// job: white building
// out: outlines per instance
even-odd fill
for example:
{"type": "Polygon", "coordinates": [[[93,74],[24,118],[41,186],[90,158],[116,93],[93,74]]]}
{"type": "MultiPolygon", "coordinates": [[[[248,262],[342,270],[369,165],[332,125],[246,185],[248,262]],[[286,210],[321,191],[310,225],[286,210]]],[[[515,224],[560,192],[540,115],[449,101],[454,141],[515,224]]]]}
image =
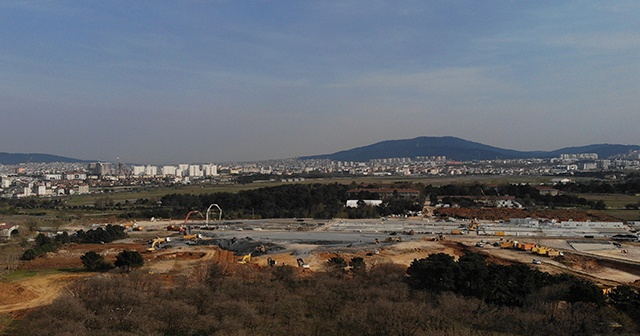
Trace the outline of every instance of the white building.
{"type": "Polygon", "coordinates": [[[134,176],[143,176],[145,173],[146,167],[144,166],[133,166],[132,168],[132,172],[134,176]]]}
{"type": "Polygon", "coordinates": [[[74,188],[74,192],[77,194],[88,194],[89,192],[89,186],[87,185],[80,185],[74,188]]]}
{"type": "Polygon", "coordinates": [[[62,174],[45,174],[44,177],[45,180],[54,181],[58,180],[62,180],[62,174]]]}
{"type": "Polygon", "coordinates": [[[146,176],[156,176],[157,174],[157,166],[147,165],[145,168],[145,172],[144,172],[146,176]]]}
{"type": "MultiPolygon", "coordinates": [[[[363,200],[365,205],[368,206],[378,206],[382,204],[382,200],[363,200]]],[[[347,200],[346,205],[346,207],[355,208],[359,207],[358,206],[358,201],[360,200],[347,200]]]]}
{"type": "Polygon", "coordinates": [[[36,191],[36,195],[39,196],[46,196],[52,194],[50,189],[47,189],[46,185],[38,185],[35,187],[36,191]]]}
{"type": "Polygon", "coordinates": [[[188,172],[188,176],[193,177],[202,177],[203,175],[203,173],[199,165],[189,165],[188,172]]]}
{"type": "Polygon", "coordinates": [[[202,166],[202,168],[204,176],[218,176],[217,169],[217,165],[210,163],[202,166]]]}
{"type": "Polygon", "coordinates": [[[72,172],[74,173],[68,173],[64,175],[65,179],[68,180],[86,180],[87,178],[87,177],[86,173],[72,172]]]}
{"type": "Polygon", "coordinates": [[[178,167],[176,174],[178,176],[187,176],[189,172],[189,164],[179,164],[178,167]]]}
{"type": "Polygon", "coordinates": [[[623,222],[594,222],[586,221],[588,222],[572,221],[565,221],[554,224],[557,226],[564,228],[569,228],[582,229],[587,228],[592,229],[596,228],[603,229],[624,228],[623,222]]]}
{"type": "Polygon", "coordinates": [[[4,189],[11,187],[12,179],[6,176],[2,176],[1,179],[1,188],[4,189]]]}
{"type": "Polygon", "coordinates": [[[177,171],[177,167],[175,166],[163,166],[161,169],[161,174],[164,176],[176,176],[177,171]]]}

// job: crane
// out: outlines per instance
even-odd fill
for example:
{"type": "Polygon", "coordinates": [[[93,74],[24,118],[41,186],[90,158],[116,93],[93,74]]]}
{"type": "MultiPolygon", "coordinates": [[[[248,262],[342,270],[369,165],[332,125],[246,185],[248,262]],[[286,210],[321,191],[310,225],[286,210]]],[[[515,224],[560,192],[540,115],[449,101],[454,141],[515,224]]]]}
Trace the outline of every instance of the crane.
{"type": "Polygon", "coordinates": [[[187,224],[189,218],[192,214],[197,213],[202,217],[204,217],[200,211],[196,210],[192,211],[190,211],[186,216],[184,223],[181,229],[181,232],[185,234],[191,233],[190,232],[190,228],[187,224]]]}

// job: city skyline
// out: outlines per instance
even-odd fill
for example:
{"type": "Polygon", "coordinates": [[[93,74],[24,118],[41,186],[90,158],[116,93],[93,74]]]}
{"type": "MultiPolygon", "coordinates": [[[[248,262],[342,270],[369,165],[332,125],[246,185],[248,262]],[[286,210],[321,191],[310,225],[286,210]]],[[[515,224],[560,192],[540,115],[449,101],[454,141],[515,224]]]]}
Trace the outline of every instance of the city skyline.
{"type": "Polygon", "coordinates": [[[639,93],[640,5],[633,2],[472,2],[443,3],[364,1],[334,2],[262,2],[202,1],[178,4],[170,1],[136,2],[91,2],[7,0],[0,4],[0,97],[4,128],[0,135],[0,152],[46,153],[82,159],[149,163],[254,161],[326,154],[388,140],[430,136],[454,136],[498,147],[520,150],[545,150],[599,143],[637,144],[639,93]]]}

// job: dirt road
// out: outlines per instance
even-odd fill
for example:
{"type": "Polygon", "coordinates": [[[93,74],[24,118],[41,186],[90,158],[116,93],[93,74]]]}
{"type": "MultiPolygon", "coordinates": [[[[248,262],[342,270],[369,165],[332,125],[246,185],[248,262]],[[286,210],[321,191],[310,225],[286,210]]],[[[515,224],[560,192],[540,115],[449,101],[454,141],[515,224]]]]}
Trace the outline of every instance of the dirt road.
{"type": "Polygon", "coordinates": [[[39,275],[19,281],[3,283],[3,291],[0,295],[0,313],[7,313],[41,306],[49,304],[59,296],[64,287],[74,279],[78,278],[81,275],[57,274],[52,274],[48,275],[39,275]]]}

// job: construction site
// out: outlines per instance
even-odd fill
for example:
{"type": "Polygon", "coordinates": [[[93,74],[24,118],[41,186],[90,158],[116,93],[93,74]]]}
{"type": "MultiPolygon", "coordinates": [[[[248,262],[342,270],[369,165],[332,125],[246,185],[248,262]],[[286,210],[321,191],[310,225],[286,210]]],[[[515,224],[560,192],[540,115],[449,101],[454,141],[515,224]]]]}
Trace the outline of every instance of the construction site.
{"type": "MultiPolygon", "coordinates": [[[[140,252],[144,258],[144,272],[161,276],[170,282],[174,275],[192,274],[198,266],[211,262],[225,263],[237,267],[251,267],[266,268],[287,265],[297,268],[302,275],[327,270],[327,261],[337,256],[346,259],[361,258],[369,268],[379,265],[394,264],[406,267],[414,261],[435,253],[444,253],[457,258],[469,252],[476,252],[485,255],[488,261],[500,264],[524,264],[550,274],[571,274],[595,282],[604,292],[621,284],[640,288],[640,245],[636,239],[620,241],[611,238],[623,235],[635,235],[632,228],[612,222],[602,222],[594,227],[580,227],[585,221],[570,225],[525,219],[499,220],[468,220],[419,217],[346,220],[282,219],[227,221],[188,217],[183,220],[156,220],[115,223],[125,226],[128,238],[105,244],[70,244],[61,249],[30,261],[20,262],[15,271],[27,275],[11,280],[0,282],[0,314],[14,320],[31,309],[49,304],[61,294],[66,285],[79,278],[96,276],[92,273],[65,270],[82,270],[81,256],[88,251],[94,251],[112,261],[118,252],[126,249],[140,252]]],[[[70,233],[79,228],[68,228],[70,233]]]]}

